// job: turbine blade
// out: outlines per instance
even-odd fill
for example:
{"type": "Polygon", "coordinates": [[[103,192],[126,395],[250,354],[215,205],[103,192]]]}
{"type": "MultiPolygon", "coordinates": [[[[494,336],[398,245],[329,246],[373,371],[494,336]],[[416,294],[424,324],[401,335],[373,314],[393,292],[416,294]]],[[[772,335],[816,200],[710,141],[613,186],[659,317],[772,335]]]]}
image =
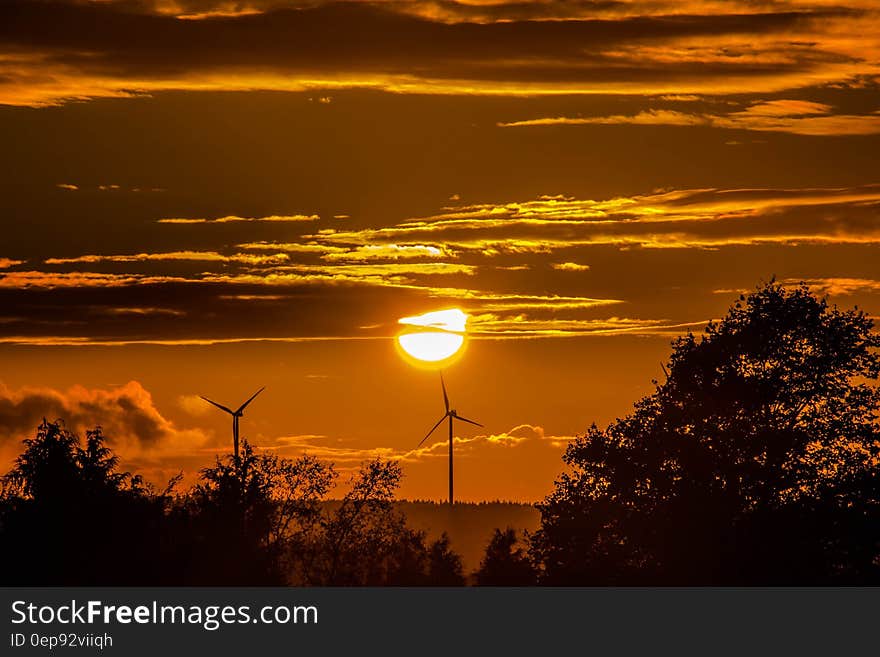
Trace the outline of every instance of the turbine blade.
{"type": "Polygon", "coordinates": [[[235,413],[230,409],[203,396],[200,396],[201,399],[228,413],[234,415],[235,413]]]}
{"type": "Polygon", "coordinates": [[[449,399],[448,398],[444,380],[441,371],[440,375],[445,407],[446,412],[448,413],[450,409],[449,399]]]}
{"type": "Polygon", "coordinates": [[[261,388],[245,402],[240,406],[236,412],[236,414],[240,414],[265,388],[265,386],[261,388]]]}
{"type": "Polygon", "coordinates": [[[455,419],[461,420],[474,425],[481,427],[483,427],[483,425],[479,423],[469,419],[463,417],[459,415],[455,415],[455,419]]]}
{"type": "Polygon", "coordinates": [[[419,443],[417,447],[420,447],[440,425],[448,416],[448,413],[441,417],[440,419],[419,443]]]}

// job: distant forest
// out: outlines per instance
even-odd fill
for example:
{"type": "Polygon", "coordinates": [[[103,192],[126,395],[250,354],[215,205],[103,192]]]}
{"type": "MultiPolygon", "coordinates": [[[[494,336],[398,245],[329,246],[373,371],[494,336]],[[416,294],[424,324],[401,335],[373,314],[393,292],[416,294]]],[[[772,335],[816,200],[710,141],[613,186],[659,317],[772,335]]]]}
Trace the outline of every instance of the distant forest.
{"type": "Polygon", "coordinates": [[[410,586],[509,585],[816,585],[880,584],[880,338],[863,310],[832,307],[805,287],[786,288],[771,281],[739,299],[723,319],[710,323],[700,337],[689,334],[674,341],[663,381],[655,381],[655,392],[637,401],[631,414],[603,428],[593,425],[567,447],[563,460],[568,467],[546,499],[536,506],[499,504],[441,506],[395,500],[402,470],[397,462],[379,459],[362,464],[342,499],[332,499],[338,476],[332,464],[306,455],[293,460],[257,451],[244,440],[239,457],[225,455],[200,472],[199,483],[184,491],[176,479],[158,491],[135,473],[122,472],[99,427],[79,438],[59,421],[44,421],[24,444],[12,470],[3,477],[0,501],[0,582],[6,585],[193,585],[410,586]]]}

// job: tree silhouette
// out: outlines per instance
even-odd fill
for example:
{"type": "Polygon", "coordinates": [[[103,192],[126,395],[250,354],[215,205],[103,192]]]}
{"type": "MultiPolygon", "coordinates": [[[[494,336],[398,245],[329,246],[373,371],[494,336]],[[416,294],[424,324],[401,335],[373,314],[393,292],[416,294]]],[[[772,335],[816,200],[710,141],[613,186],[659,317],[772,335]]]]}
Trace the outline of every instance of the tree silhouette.
{"type": "Polygon", "coordinates": [[[351,482],[351,488],[334,512],[325,517],[320,524],[320,534],[316,536],[314,546],[320,553],[321,559],[313,562],[309,577],[317,578],[326,585],[364,585],[379,577],[390,548],[399,542],[399,535],[404,529],[403,518],[394,511],[393,500],[402,475],[399,463],[377,459],[363,465],[351,482]]]}
{"type": "Polygon", "coordinates": [[[602,430],[595,426],[568,447],[563,459],[572,470],[559,478],[554,491],[540,507],[543,520],[531,547],[542,568],[544,581],[553,584],[759,584],[877,581],[878,514],[877,464],[880,439],[877,418],[880,391],[873,383],[880,373],[879,339],[863,311],[833,309],[803,286],[791,290],[770,282],[736,303],[723,320],[711,323],[700,340],[691,335],[675,340],[666,379],[653,394],[638,402],[633,413],[602,430]]]}
{"type": "Polygon", "coordinates": [[[433,542],[428,549],[429,560],[426,584],[432,586],[461,586],[465,584],[462,561],[461,557],[451,549],[450,541],[447,533],[443,532],[440,538],[433,542]]]}
{"type": "Polygon", "coordinates": [[[36,437],[23,440],[25,450],[16,459],[14,468],[4,477],[5,489],[11,493],[17,493],[35,503],[48,503],[62,499],[66,491],[80,487],[77,452],[78,442],[76,436],[64,428],[60,422],[50,423],[45,420],[38,428],[36,437]]]}
{"type": "Polygon", "coordinates": [[[257,452],[245,439],[238,459],[228,454],[201,472],[201,481],[186,493],[172,495],[179,476],[158,494],[138,476],[118,470],[118,460],[106,443],[100,427],[87,433],[84,445],[59,422],[43,422],[3,481],[0,502],[0,581],[8,585],[267,585],[276,584],[369,585],[463,585],[461,558],[451,550],[447,536],[427,546],[424,533],[407,527],[405,516],[395,508],[394,496],[402,474],[398,463],[378,459],[364,464],[352,480],[349,492],[339,501],[326,499],[337,477],[333,466],[308,455],[288,460],[270,452],[257,452]]]}
{"type": "Polygon", "coordinates": [[[461,558],[450,549],[448,537],[443,537],[427,547],[424,534],[406,526],[406,516],[395,507],[395,496],[402,474],[399,462],[378,459],[363,464],[350,481],[350,488],[340,501],[326,504],[319,520],[311,525],[291,548],[290,554],[292,583],[328,586],[411,586],[434,585],[450,586],[463,584],[461,558]]]}
{"type": "Polygon", "coordinates": [[[231,454],[201,472],[201,481],[178,505],[172,519],[177,525],[173,533],[178,536],[176,547],[181,563],[187,564],[182,575],[187,583],[234,584],[285,584],[288,551],[302,542],[304,536],[320,516],[320,505],[336,477],[332,466],[307,455],[294,460],[281,458],[271,453],[259,453],[244,439],[238,460],[231,454]]]}
{"type": "Polygon", "coordinates": [[[170,500],[167,491],[157,494],[138,477],[117,470],[117,461],[107,447],[101,427],[87,433],[85,446],[59,422],[43,421],[35,437],[24,441],[25,450],[16,460],[14,468],[3,479],[3,496],[0,505],[0,573],[5,584],[47,585],[80,584],[120,584],[155,583],[163,571],[159,558],[164,516],[170,500]]]}
{"type": "Polygon", "coordinates": [[[519,546],[516,531],[510,527],[503,531],[496,528],[486,549],[484,557],[475,575],[477,586],[530,586],[537,584],[537,574],[526,552],[519,546]]]}

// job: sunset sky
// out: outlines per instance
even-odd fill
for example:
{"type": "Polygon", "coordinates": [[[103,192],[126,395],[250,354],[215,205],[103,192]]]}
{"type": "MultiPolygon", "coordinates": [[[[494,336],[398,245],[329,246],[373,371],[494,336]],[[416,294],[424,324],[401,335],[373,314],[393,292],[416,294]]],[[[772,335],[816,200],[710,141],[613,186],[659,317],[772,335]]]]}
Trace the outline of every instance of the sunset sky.
{"type": "Polygon", "coordinates": [[[486,428],[457,424],[456,498],[538,500],[550,490],[566,442],[589,426],[625,415],[659,376],[673,338],[721,316],[737,295],[774,276],[785,284],[805,280],[836,303],[880,315],[880,8],[876,0],[789,2],[753,0],[427,1],[325,2],[317,0],[4,0],[0,5],[0,447],[3,470],[43,417],[62,417],[77,431],[101,422],[127,466],[144,472],[158,484],[183,469],[189,481],[231,442],[229,418],[196,397],[201,394],[234,408],[261,386],[268,386],[242,419],[242,434],[260,447],[291,456],[306,452],[333,460],[344,471],[375,455],[404,459],[403,497],[440,499],[446,495],[446,442],[417,444],[444,411],[438,374],[404,361],[394,346],[400,317],[457,307],[469,314],[467,352],[444,372],[454,407],[486,428]]]}

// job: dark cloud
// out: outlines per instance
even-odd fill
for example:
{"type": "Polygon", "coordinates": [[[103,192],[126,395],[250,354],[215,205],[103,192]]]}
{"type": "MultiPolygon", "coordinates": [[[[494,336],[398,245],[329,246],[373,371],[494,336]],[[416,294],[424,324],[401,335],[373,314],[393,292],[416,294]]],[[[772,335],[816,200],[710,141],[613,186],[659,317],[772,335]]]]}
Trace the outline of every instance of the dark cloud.
{"type": "Polygon", "coordinates": [[[8,310],[8,321],[0,323],[0,335],[7,337],[20,336],[25,340],[48,334],[69,338],[88,335],[97,340],[173,341],[177,340],[222,339],[365,337],[383,334],[382,330],[363,330],[358,327],[379,323],[387,336],[387,323],[405,314],[406,305],[424,300],[427,295],[414,290],[362,286],[306,285],[271,286],[217,282],[209,284],[179,281],[162,284],[126,285],[118,287],[92,286],[26,290],[0,289],[0,301],[8,310]]]}
{"type": "MultiPolygon", "coordinates": [[[[114,71],[155,75],[223,65],[303,66],[305,70],[338,69],[414,72],[429,63],[440,73],[445,62],[503,59],[515,53],[524,59],[543,57],[582,59],[584,52],[627,41],[660,41],[677,37],[764,33],[789,29],[806,18],[801,11],[751,15],[695,15],[627,18],[622,20],[526,21],[480,25],[450,25],[412,16],[402,15],[370,3],[336,3],[303,10],[278,10],[263,14],[185,22],[172,17],[125,13],[106,3],[77,4],[10,0],[2,5],[0,40],[9,46],[47,52],[81,53],[67,62],[114,71]]],[[[848,15],[849,11],[835,8],[811,13],[810,17],[823,18],[848,15]]]]}
{"type": "Polygon", "coordinates": [[[556,84],[570,90],[589,84],[626,86],[637,82],[667,85],[672,81],[698,80],[711,85],[715,76],[771,77],[813,71],[813,77],[848,77],[848,66],[860,60],[857,54],[839,40],[825,49],[820,43],[823,20],[860,18],[862,11],[840,7],[725,13],[684,13],[561,20],[525,20],[555,15],[561,5],[542,3],[471,8],[455,5],[458,11],[496,12],[498,19],[487,22],[450,22],[398,11],[396,3],[330,3],[298,8],[269,8],[266,12],[183,21],[176,16],[132,11],[127,4],[9,0],[0,6],[0,42],[10,57],[1,73],[19,79],[7,87],[0,100],[27,104],[70,96],[123,94],[125,89],[200,88],[301,88],[319,84],[366,85],[423,90],[442,81],[451,89],[492,91],[493,86],[532,84],[549,88],[556,84]],[[729,43],[711,43],[716,38],[757,39],[784,34],[785,38],[741,50],[729,43]],[[815,37],[808,46],[791,37],[802,33],[815,37]],[[687,41],[701,37],[707,44],[696,49],[687,41]],[[826,65],[840,68],[835,73],[816,71],[826,65]]]}
{"type": "Polygon", "coordinates": [[[81,434],[98,425],[102,426],[111,445],[122,448],[129,455],[163,448],[172,441],[178,449],[203,443],[206,437],[200,430],[181,430],[158,411],[149,392],[136,380],[123,385],[107,389],[91,389],[75,386],[65,391],[48,388],[29,387],[13,390],[0,383],[0,440],[8,446],[33,435],[36,426],[45,418],[51,420],[62,419],[69,428],[81,434]]]}

